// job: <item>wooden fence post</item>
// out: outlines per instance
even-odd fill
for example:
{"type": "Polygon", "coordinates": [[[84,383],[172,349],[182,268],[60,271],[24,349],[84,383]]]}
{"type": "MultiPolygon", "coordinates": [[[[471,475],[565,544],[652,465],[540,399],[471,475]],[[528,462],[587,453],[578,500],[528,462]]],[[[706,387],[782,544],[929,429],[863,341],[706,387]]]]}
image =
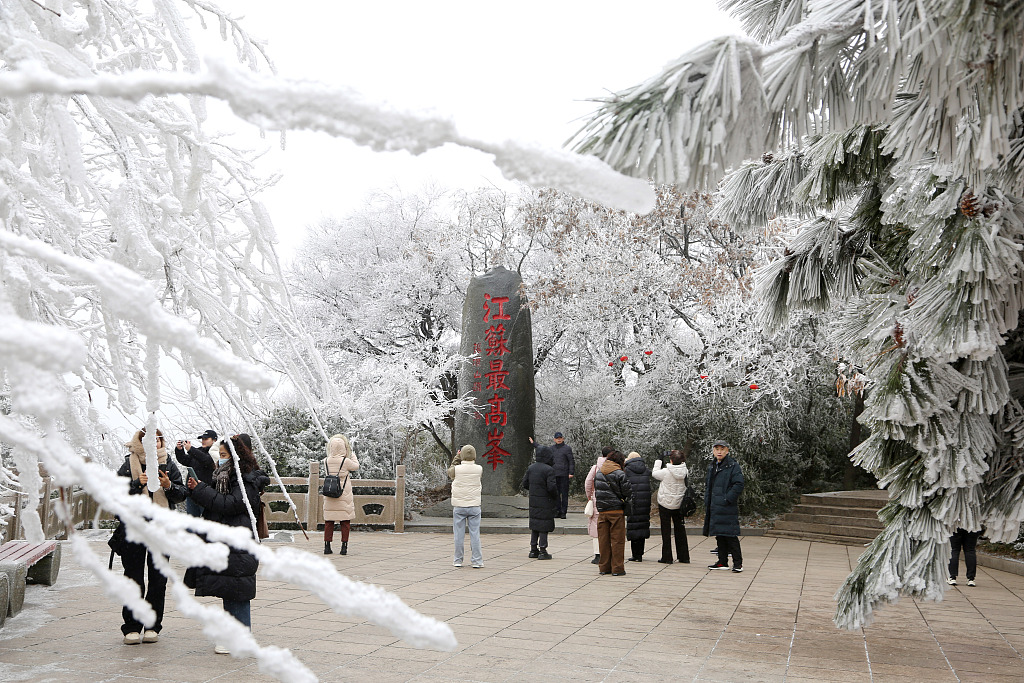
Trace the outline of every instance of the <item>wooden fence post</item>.
{"type": "Polygon", "coordinates": [[[396,533],[404,533],[404,508],[405,486],[405,465],[398,465],[396,469],[395,508],[395,518],[394,529],[396,533]]]}
{"type": "Polygon", "coordinates": [[[316,531],[319,505],[319,461],[314,460],[310,462],[309,469],[309,475],[307,497],[306,522],[306,527],[307,531],[316,531]]]}

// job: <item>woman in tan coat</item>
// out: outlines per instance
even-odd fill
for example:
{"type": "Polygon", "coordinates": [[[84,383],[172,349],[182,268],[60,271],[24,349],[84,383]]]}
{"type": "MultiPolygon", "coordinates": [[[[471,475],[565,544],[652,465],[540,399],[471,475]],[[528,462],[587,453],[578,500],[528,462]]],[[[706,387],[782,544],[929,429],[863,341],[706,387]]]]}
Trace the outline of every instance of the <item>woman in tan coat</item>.
{"type": "Polygon", "coordinates": [[[355,509],[350,474],[358,469],[359,464],[351,449],[349,441],[344,435],[338,434],[331,437],[327,445],[327,456],[323,462],[325,475],[337,475],[342,481],[342,494],[339,498],[323,497],[323,505],[325,525],[324,532],[325,549],[323,554],[332,554],[331,544],[336,523],[340,528],[342,544],[339,554],[346,555],[351,521],[355,515],[355,509]]]}

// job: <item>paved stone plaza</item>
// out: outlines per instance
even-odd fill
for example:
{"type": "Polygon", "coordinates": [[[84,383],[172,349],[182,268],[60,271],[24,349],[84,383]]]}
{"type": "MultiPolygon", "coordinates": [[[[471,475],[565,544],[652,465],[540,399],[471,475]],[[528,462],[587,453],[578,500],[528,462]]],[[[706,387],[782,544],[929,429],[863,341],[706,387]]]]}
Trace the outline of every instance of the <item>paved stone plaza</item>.
{"type": "MultiPolygon", "coordinates": [[[[743,540],[745,573],[708,571],[710,541],[691,536],[693,564],[659,565],[660,542],[652,538],[643,564],[627,563],[626,577],[597,576],[589,536],[552,535],[552,561],[528,560],[528,536],[498,533],[484,536],[485,569],[452,568],[449,534],[353,533],[349,557],[331,556],[334,563],[349,575],[390,589],[423,613],[448,622],[460,640],[456,653],[416,650],[401,643],[383,629],[334,615],[309,594],[281,583],[261,580],[253,607],[254,630],[260,642],[291,648],[323,681],[483,681],[765,681],[983,681],[994,683],[1024,680],[1024,577],[979,567],[978,588],[954,587],[939,604],[905,600],[880,612],[874,625],[860,632],[840,632],[832,625],[832,596],[856,558],[860,548],[754,536],[743,540]]],[[[268,681],[250,661],[215,654],[194,623],[177,615],[170,600],[160,643],[129,646],[121,645],[120,608],[109,601],[68,553],[55,587],[29,586],[25,610],[0,629],[0,681],[268,681]]],[[[319,535],[307,547],[321,550],[319,535]]]]}

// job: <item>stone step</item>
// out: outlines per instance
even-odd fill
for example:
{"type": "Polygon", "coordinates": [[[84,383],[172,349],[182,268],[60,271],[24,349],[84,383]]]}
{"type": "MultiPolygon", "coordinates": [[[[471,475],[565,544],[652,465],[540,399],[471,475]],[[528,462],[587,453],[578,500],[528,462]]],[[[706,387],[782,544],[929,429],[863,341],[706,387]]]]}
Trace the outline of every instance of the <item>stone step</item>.
{"type": "Polygon", "coordinates": [[[823,524],[780,520],[775,522],[775,530],[804,532],[821,535],[832,535],[857,538],[872,539],[878,535],[879,528],[875,528],[845,524],[823,524]]]}
{"type": "Polygon", "coordinates": [[[877,520],[877,515],[878,509],[869,507],[848,507],[817,504],[813,505],[801,503],[796,505],[792,508],[791,513],[809,515],[834,516],[839,516],[863,519],[873,519],[877,520]]]}
{"type": "Polygon", "coordinates": [[[767,530],[763,536],[768,537],[810,541],[855,546],[864,546],[871,540],[857,537],[813,533],[797,531],[779,530],[767,530]]]}
{"type": "Polygon", "coordinates": [[[870,490],[866,491],[846,491],[815,494],[803,494],[799,503],[813,505],[827,505],[841,507],[869,507],[880,509],[888,502],[888,491],[870,490]]]}
{"type": "Polygon", "coordinates": [[[787,522],[795,522],[830,525],[851,525],[876,529],[880,529],[884,528],[882,522],[875,517],[860,517],[837,515],[815,514],[804,514],[794,509],[794,511],[785,515],[781,520],[787,522]]]}

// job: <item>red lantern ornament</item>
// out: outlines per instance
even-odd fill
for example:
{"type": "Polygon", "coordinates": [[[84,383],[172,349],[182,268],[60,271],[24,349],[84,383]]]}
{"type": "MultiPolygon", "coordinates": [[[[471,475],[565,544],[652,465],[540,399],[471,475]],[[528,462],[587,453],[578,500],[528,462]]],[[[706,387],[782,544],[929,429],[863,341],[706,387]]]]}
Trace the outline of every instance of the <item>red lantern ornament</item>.
{"type": "Polygon", "coordinates": [[[609,367],[613,367],[614,365],[614,360],[613,362],[609,362],[608,365],[609,367]]]}
{"type": "Polygon", "coordinates": [[[703,379],[707,379],[709,375],[703,374],[699,376],[701,377],[699,378],[703,379]]]}
{"type": "Polygon", "coordinates": [[[649,350],[647,350],[643,352],[645,353],[643,354],[650,356],[648,355],[652,355],[653,351],[649,350]]]}
{"type": "Polygon", "coordinates": [[[751,390],[755,390],[759,389],[759,387],[756,383],[752,383],[748,386],[751,390]]]}
{"type": "Polygon", "coordinates": [[[623,362],[625,362],[628,360],[628,356],[624,356],[621,356],[619,360],[623,362]]]}

